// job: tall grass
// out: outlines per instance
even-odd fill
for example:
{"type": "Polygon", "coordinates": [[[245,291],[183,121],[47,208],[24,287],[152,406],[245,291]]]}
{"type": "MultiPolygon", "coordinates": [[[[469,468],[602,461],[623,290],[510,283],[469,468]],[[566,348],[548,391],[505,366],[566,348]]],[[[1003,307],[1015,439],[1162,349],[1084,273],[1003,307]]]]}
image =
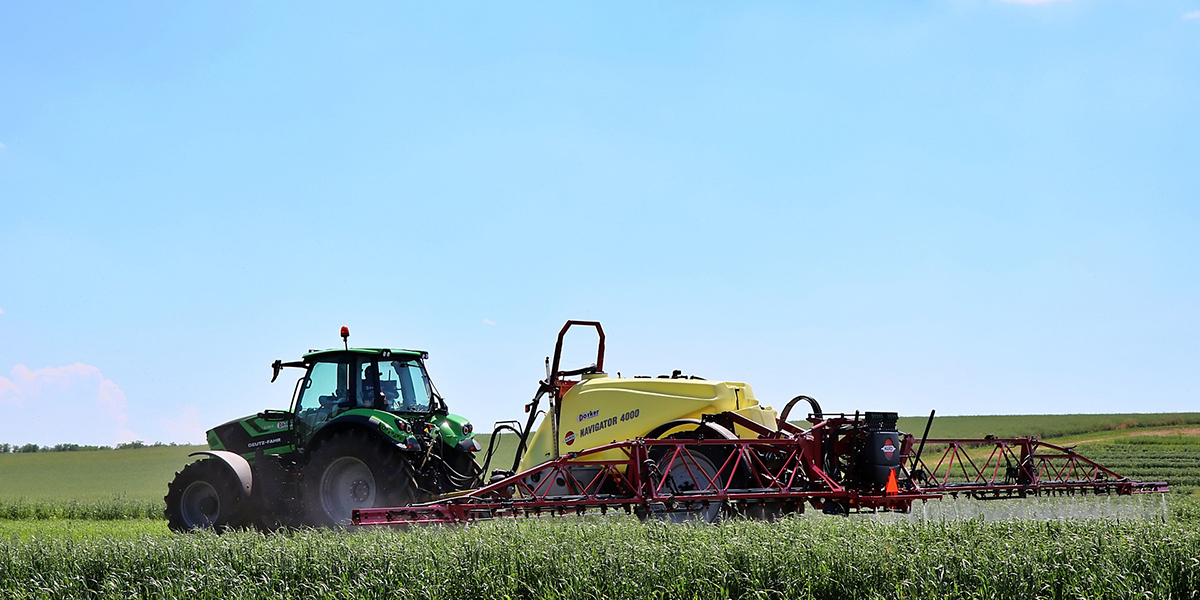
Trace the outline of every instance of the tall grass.
{"type": "Polygon", "coordinates": [[[165,506],[162,500],[152,500],[134,499],[117,495],[105,499],[87,500],[33,500],[21,498],[15,499],[0,499],[0,519],[17,520],[25,519],[34,520],[63,519],[96,520],[163,519],[165,506]]]}
{"type": "Polygon", "coordinates": [[[468,527],[346,532],[302,531],[287,535],[254,534],[116,537],[106,540],[45,537],[0,541],[0,597],[20,599],[75,597],[106,598],[153,597],[221,598],[749,598],[887,599],[894,598],[1200,598],[1200,526],[1142,522],[1025,522],[883,523],[849,519],[791,519],[775,524],[736,521],[717,526],[643,524],[627,519],[587,519],[528,522],[500,522],[468,527]]]}

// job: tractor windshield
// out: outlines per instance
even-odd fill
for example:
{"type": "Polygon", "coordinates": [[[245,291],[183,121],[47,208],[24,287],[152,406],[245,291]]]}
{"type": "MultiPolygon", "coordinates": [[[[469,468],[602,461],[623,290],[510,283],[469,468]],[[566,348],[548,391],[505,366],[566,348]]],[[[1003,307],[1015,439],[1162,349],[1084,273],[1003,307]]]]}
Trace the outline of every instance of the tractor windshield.
{"type": "Polygon", "coordinates": [[[386,360],[377,362],[364,362],[361,366],[361,379],[364,387],[363,398],[375,397],[373,382],[378,377],[379,391],[382,395],[383,409],[393,412],[428,412],[431,406],[432,388],[420,363],[416,360],[386,360]]]}

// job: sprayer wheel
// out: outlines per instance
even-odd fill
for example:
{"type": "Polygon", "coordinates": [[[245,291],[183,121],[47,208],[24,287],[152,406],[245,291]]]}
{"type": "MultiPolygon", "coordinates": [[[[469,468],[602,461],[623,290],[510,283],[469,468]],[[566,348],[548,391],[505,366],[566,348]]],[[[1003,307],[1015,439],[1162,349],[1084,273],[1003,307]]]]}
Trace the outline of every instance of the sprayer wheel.
{"type": "MultiPolygon", "coordinates": [[[[715,522],[721,515],[724,507],[720,500],[708,501],[690,497],[689,492],[717,487],[722,485],[715,466],[706,456],[697,451],[682,452],[672,460],[672,452],[654,452],[660,456],[651,456],[656,461],[658,471],[662,476],[659,491],[663,495],[676,494],[674,501],[664,511],[648,511],[644,509],[637,510],[637,514],[641,520],[662,520],[677,523],[691,521],[715,522]]],[[[659,485],[659,478],[651,478],[655,485],[659,485]]]]}
{"type": "Polygon", "coordinates": [[[781,518],[784,514],[781,501],[760,501],[745,506],[741,512],[741,516],[747,519],[760,520],[771,522],[781,518]]]}
{"type": "Polygon", "coordinates": [[[350,523],[352,510],[360,508],[405,506],[417,500],[417,488],[413,468],[407,456],[394,446],[382,442],[367,432],[349,430],[335,434],[317,447],[303,473],[302,494],[307,515],[306,524],[320,526],[344,526],[350,523]]]}
{"type": "Polygon", "coordinates": [[[166,506],[164,513],[170,529],[177,532],[183,532],[206,529],[220,533],[228,527],[244,525],[247,520],[244,513],[245,505],[238,482],[228,468],[215,459],[202,459],[185,466],[168,485],[168,491],[164,499],[166,506]]]}

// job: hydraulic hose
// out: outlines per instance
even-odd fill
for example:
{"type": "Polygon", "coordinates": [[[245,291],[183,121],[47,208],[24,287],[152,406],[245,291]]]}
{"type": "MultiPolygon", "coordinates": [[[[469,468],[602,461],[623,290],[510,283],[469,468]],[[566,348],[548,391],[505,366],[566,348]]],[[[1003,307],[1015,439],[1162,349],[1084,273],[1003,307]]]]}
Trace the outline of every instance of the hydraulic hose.
{"type": "Polygon", "coordinates": [[[784,408],[780,415],[779,420],[786,422],[792,408],[800,401],[807,401],[812,410],[812,415],[818,419],[823,419],[823,412],[819,404],[814,398],[803,395],[798,395],[791,400],[784,408]]]}

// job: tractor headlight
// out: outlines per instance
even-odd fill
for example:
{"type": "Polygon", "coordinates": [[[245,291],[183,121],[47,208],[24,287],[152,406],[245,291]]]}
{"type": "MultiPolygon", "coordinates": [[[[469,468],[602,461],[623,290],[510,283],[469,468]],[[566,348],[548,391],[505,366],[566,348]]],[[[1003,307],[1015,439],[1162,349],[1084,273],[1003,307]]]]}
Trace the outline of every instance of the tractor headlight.
{"type": "Polygon", "coordinates": [[[462,435],[471,435],[473,431],[473,425],[470,423],[465,423],[462,428],[462,435]]]}

